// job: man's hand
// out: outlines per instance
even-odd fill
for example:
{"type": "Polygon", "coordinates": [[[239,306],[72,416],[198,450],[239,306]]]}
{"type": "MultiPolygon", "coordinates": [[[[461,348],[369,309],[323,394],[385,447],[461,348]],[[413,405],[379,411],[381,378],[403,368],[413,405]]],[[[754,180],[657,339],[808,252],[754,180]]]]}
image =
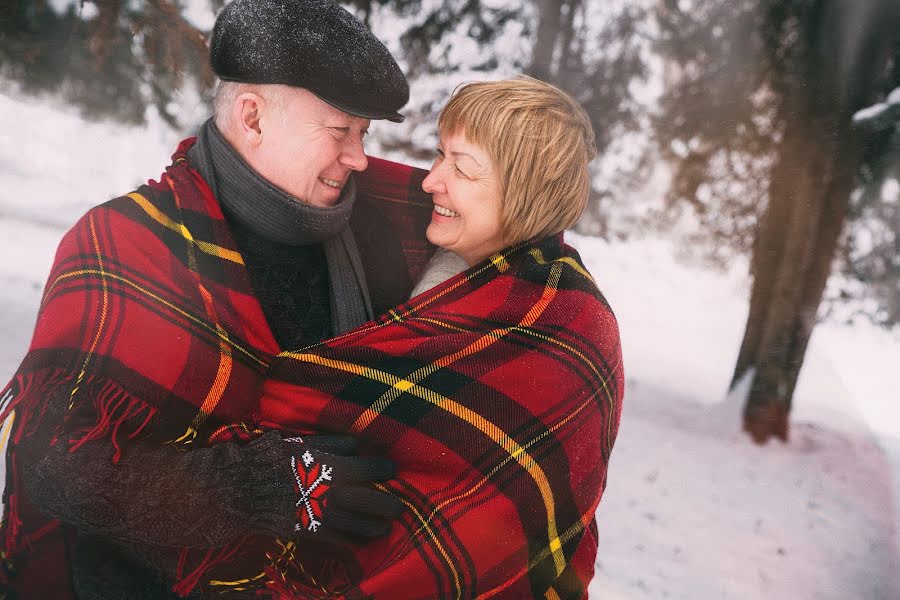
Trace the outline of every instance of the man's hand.
{"type": "Polygon", "coordinates": [[[292,446],[291,467],[297,497],[295,535],[301,537],[339,541],[365,541],[386,535],[390,529],[391,522],[399,516],[403,506],[395,497],[372,488],[370,484],[391,479],[395,473],[394,463],[384,458],[355,456],[358,442],[350,436],[318,435],[301,438],[297,437],[284,439],[292,446]]]}

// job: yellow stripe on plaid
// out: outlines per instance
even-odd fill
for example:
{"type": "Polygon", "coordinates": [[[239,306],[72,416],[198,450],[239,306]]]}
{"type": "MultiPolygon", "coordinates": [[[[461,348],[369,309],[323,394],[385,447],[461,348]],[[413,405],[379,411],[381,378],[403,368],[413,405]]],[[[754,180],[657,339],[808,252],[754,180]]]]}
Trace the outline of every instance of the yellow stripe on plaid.
{"type": "MultiPolygon", "coordinates": [[[[501,265],[508,265],[506,258],[512,251],[508,253],[495,255],[492,260],[478,270],[470,274],[465,278],[446,288],[441,290],[433,295],[427,295],[416,304],[409,307],[406,311],[399,313],[392,309],[388,311],[392,320],[365,326],[331,338],[328,342],[334,344],[344,339],[357,337],[377,329],[402,321],[451,292],[484,274],[487,271],[496,269],[501,272],[507,270],[501,265]]],[[[306,350],[323,345],[325,342],[318,342],[302,349],[306,350]]],[[[284,352],[278,356],[291,356],[291,352],[284,352]]]]}
{"type": "MultiPolygon", "coordinates": [[[[454,584],[456,591],[456,598],[461,598],[462,594],[462,589],[460,577],[453,561],[447,552],[437,535],[429,524],[431,517],[425,519],[417,509],[409,502],[400,496],[396,496],[413,514],[421,525],[416,534],[417,536],[424,528],[451,571],[454,584]]],[[[386,487],[381,484],[375,484],[376,488],[388,494],[389,492],[386,487]]]]}
{"type": "Polygon", "coordinates": [[[231,349],[226,342],[228,338],[227,333],[219,324],[212,296],[202,284],[198,284],[208,316],[215,325],[219,340],[220,360],[213,383],[187,431],[174,442],[191,443],[196,437],[200,427],[209,415],[214,411],[224,392],[229,380],[233,364],[231,349]]]}
{"type": "Polygon", "coordinates": [[[230,346],[261,366],[268,367],[268,363],[262,360],[236,342],[230,339],[226,331],[220,327],[216,327],[178,307],[163,298],[124,276],[94,269],[81,269],[64,273],[58,276],[48,288],[44,298],[49,298],[51,293],[57,284],[61,281],[85,275],[99,275],[128,285],[169,309],[205,329],[230,346]]]}
{"type": "MultiPolygon", "coordinates": [[[[406,377],[407,381],[417,384],[439,369],[444,368],[463,358],[480,352],[503,338],[511,331],[518,328],[531,326],[549,305],[556,293],[556,289],[561,273],[561,267],[555,264],[540,299],[535,303],[517,326],[496,329],[488,332],[467,347],[455,353],[440,358],[433,362],[418,369],[406,377]]],[[[404,389],[395,385],[377,400],[363,413],[351,427],[351,431],[358,432],[363,430],[384,410],[397,398],[409,388],[404,389]]]]}
{"type": "MultiPolygon", "coordinates": [[[[511,586],[517,580],[524,576],[533,569],[541,562],[546,559],[550,552],[549,546],[537,554],[534,558],[528,565],[513,576],[494,588],[480,594],[476,598],[476,600],[485,600],[493,597],[503,592],[511,586]]],[[[592,508],[570,527],[558,538],[553,540],[561,545],[568,542],[585,529],[593,517],[596,509],[596,503],[592,508]]],[[[551,586],[545,594],[555,592],[551,586]]],[[[560,574],[561,573],[557,573],[557,578],[560,574]]]]}
{"type": "MultiPolygon", "coordinates": [[[[530,328],[523,328],[518,328],[519,332],[556,345],[565,349],[573,355],[578,357],[595,375],[600,382],[611,410],[611,414],[615,414],[617,401],[609,386],[609,377],[604,377],[593,362],[589,361],[585,355],[575,348],[565,343],[530,328]]],[[[612,451],[612,446],[614,441],[611,430],[614,420],[609,418],[609,429],[607,432],[608,453],[612,451]]],[[[620,364],[618,363],[611,368],[610,372],[614,373],[619,370],[620,364]]]]}
{"type": "MultiPolygon", "coordinates": [[[[591,362],[582,352],[572,346],[529,327],[520,326],[509,329],[524,334],[558,346],[568,351],[592,371],[600,382],[612,412],[616,411],[617,401],[609,386],[609,377],[604,377],[600,372],[595,363],[591,362]]],[[[417,317],[412,320],[429,323],[449,330],[464,333],[468,333],[470,329],[453,325],[440,319],[417,317]]],[[[607,435],[607,451],[611,453],[613,441],[612,432],[613,420],[609,420],[607,435]]],[[[611,373],[619,372],[620,364],[618,363],[610,369],[611,373]]]]}
{"type": "MultiPolygon", "coordinates": [[[[495,269],[501,273],[506,272],[510,266],[507,259],[509,253],[493,255],[489,262],[476,271],[452,285],[432,295],[427,295],[418,303],[412,306],[401,315],[392,310],[391,315],[395,320],[399,321],[416,312],[469,282],[480,277],[487,271],[491,271],[495,269]]],[[[358,331],[351,334],[352,335],[363,333],[358,331]]],[[[383,323],[377,326],[384,326],[383,323]]]]}
{"type": "Polygon", "coordinates": [[[89,362],[98,344],[104,328],[108,309],[108,285],[107,280],[108,274],[105,270],[98,238],[96,233],[96,229],[93,212],[89,217],[90,230],[98,263],[99,269],[96,273],[100,276],[102,287],[102,302],[100,311],[100,320],[96,333],[77,378],[70,395],[68,407],[70,411],[74,404],[75,396],[86,373],[89,362]]]}
{"type": "Polygon", "coordinates": [[[545,265],[552,263],[562,263],[567,265],[586,278],[593,283],[595,283],[593,278],[587,270],[577,261],[571,257],[563,257],[547,261],[544,257],[542,251],[538,248],[533,248],[528,252],[535,260],[538,264],[545,265]]]}
{"type": "MultiPolygon", "coordinates": [[[[382,371],[347,362],[329,359],[312,354],[282,353],[283,356],[360,375],[390,386],[387,392],[360,416],[349,430],[357,433],[365,429],[392,402],[403,393],[409,393],[427,401],[466,422],[483,433],[510,454],[532,477],[540,492],[547,513],[548,527],[548,539],[552,541],[558,538],[555,519],[555,503],[550,485],[542,469],[526,450],[513,440],[499,427],[479,414],[451,399],[419,385],[420,381],[438,369],[449,365],[464,357],[474,354],[490,346],[514,328],[509,327],[495,330],[483,336],[465,348],[421,368],[404,378],[382,371]]],[[[527,327],[533,324],[550,303],[555,295],[562,269],[561,265],[556,264],[551,267],[551,272],[541,297],[530,309],[519,325],[527,327]]],[[[553,554],[557,575],[565,568],[565,560],[560,547],[553,554]]]]}
{"type": "Polygon", "coordinates": [[[13,409],[2,425],[2,430],[0,430],[0,456],[5,456],[6,454],[7,444],[17,412],[13,409]]]}
{"type": "Polygon", "coordinates": [[[132,192],[127,195],[139,205],[152,219],[168,229],[182,236],[204,253],[239,264],[244,265],[243,257],[237,252],[206,241],[196,240],[184,224],[175,222],[156,207],[144,196],[136,192],[132,192]]]}
{"type": "Polygon", "coordinates": [[[503,273],[507,271],[510,267],[505,255],[501,254],[497,254],[490,258],[491,263],[497,268],[499,272],[503,273]]]}
{"type": "MultiPolygon", "coordinates": [[[[610,409],[614,413],[616,409],[617,400],[609,388],[609,377],[603,377],[594,363],[588,360],[586,356],[575,348],[556,339],[536,331],[525,325],[521,325],[512,329],[541,340],[562,347],[580,359],[583,364],[593,371],[603,387],[610,409]]],[[[539,248],[534,248],[528,252],[539,264],[544,265],[554,263],[567,265],[596,285],[594,279],[586,269],[574,259],[570,257],[564,257],[548,261],[544,258],[543,254],[539,248]]],[[[424,318],[420,320],[442,326],[448,329],[452,329],[463,332],[467,330],[453,326],[440,320],[424,318]]],[[[610,429],[607,433],[608,446],[606,451],[611,452],[613,441],[611,429],[614,421],[610,418],[609,423],[610,429]]],[[[501,272],[505,270],[500,267],[500,260],[507,265],[503,255],[498,255],[492,259],[492,264],[496,265],[501,272]]],[[[619,370],[619,363],[612,368],[611,373],[619,370]]]]}
{"type": "MultiPolygon", "coordinates": [[[[596,510],[597,502],[585,514],[581,515],[580,519],[574,523],[560,536],[559,541],[563,544],[567,543],[573,539],[585,529],[594,517],[596,510]]],[[[546,559],[549,554],[549,548],[545,548],[532,559],[528,566],[528,571],[536,567],[541,561],[546,559]]]]}
{"type": "MultiPolygon", "coordinates": [[[[592,362],[580,351],[572,346],[529,327],[519,326],[510,328],[509,331],[515,331],[541,340],[542,341],[556,345],[566,350],[576,357],[595,374],[604,390],[612,408],[615,408],[616,401],[611,392],[608,384],[609,378],[603,376],[598,369],[596,365],[592,362]]],[[[417,317],[412,320],[424,322],[441,327],[445,329],[462,333],[467,333],[471,331],[470,329],[454,325],[439,319],[431,318],[417,317]]],[[[618,363],[610,370],[613,372],[618,371],[618,363]]]]}
{"type": "MultiPolygon", "coordinates": [[[[589,521],[583,514],[581,520],[568,529],[563,535],[553,539],[536,557],[527,567],[512,579],[486,593],[485,597],[490,597],[505,588],[533,568],[550,554],[557,545],[560,547],[585,527],[589,521]]],[[[514,458],[512,456],[508,456],[465,492],[446,499],[436,505],[431,514],[422,522],[423,526],[427,525],[437,514],[451,504],[471,496],[490,480],[514,458]]],[[[567,414],[563,419],[523,445],[526,450],[564,426],[595,401],[593,394],[576,408],[567,414]]],[[[417,537],[422,531],[421,526],[411,537],[417,537]]],[[[592,515],[594,511],[593,507],[588,514],[592,515]]]]}

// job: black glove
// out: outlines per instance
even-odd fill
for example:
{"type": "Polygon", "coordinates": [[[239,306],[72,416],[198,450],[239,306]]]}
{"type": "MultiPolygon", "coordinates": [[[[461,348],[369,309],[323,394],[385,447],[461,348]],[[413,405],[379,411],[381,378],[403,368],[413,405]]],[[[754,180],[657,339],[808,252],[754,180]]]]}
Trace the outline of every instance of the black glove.
{"type": "Polygon", "coordinates": [[[390,480],[396,472],[393,462],[385,458],[356,456],[358,442],[350,436],[328,435],[285,438],[292,446],[291,467],[297,498],[295,536],[335,541],[365,541],[386,535],[393,521],[401,514],[402,506],[398,499],[391,495],[371,488],[371,483],[390,480]]]}

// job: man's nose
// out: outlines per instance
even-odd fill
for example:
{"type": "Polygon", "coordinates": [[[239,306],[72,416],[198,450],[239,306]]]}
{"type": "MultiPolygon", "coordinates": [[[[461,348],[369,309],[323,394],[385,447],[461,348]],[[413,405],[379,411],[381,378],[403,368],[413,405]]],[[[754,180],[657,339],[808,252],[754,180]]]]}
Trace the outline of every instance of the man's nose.
{"type": "Polygon", "coordinates": [[[367,168],[368,162],[367,156],[365,155],[362,138],[352,139],[354,140],[348,140],[342,153],[341,160],[342,164],[355,171],[363,171],[367,168]]]}

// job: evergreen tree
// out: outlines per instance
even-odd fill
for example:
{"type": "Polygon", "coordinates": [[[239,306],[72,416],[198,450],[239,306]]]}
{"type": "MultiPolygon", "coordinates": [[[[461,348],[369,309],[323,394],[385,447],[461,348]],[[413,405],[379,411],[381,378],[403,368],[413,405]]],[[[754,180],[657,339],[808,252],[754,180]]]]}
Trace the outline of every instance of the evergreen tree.
{"type": "MultiPolygon", "coordinates": [[[[747,324],[731,384],[735,385],[746,376],[752,378],[744,414],[744,427],[758,443],[775,436],[786,440],[792,396],[816,315],[848,217],[862,216],[864,201],[852,202],[856,190],[881,180],[888,172],[881,161],[895,140],[890,131],[873,133],[852,124],[853,113],[883,97],[900,82],[900,4],[892,0],[776,0],[737,2],[695,0],[688,11],[685,3],[668,0],[658,9],[662,51],[671,61],[671,81],[655,126],[661,150],[676,166],[671,198],[692,203],[712,231],[743,242],[752,249],[751,270],[753,280],[747,324]]],[[[871,221],[859,225],[872,228],[871,221]]]]}
{"type": "MultiPolygon", "coordinates": [[[[213,75],[209,66],[206,35],[184,19],[182,3],[172,0],[147,0],[139,2],[120,0],[72,0],[51,4],[46,0],[5,0],[0,9],[0,76],[19,84],[24,92],[34,94],[56,94],[77,107],[89,118],[108,116],[127,123],[143,123],[147,105],[153,105],[164,120],[174,127],[179,124],[173,108],[174,95],[189,82],[197,82],[200,90],[208,92],[213,82],[213,75]]],[[[213,7],[223,4],[222,0],[212,0],[213,7]]]]}
{"type": "MultiPolygon", "coordinates": [[[[893,90],[885,100],[854,115],[854,124],[869,141],[859,174],[861,187],[851,200],[847,241],[843,248],[841,264],[843,273],[853,285],[839,291],[841,300],[850,299],[873,305],[862,313],[881,325],[890,326],[900,322],[900,87],[893,90]]],[[[900,72],[900,60],[895,59],[894,69],[900,72]]],[[[900,81],[900,74],[895,74],[894,79],[900,81]]],[[[896,49],[895,56],[900,55],[900,49],[896,49]]]]}

